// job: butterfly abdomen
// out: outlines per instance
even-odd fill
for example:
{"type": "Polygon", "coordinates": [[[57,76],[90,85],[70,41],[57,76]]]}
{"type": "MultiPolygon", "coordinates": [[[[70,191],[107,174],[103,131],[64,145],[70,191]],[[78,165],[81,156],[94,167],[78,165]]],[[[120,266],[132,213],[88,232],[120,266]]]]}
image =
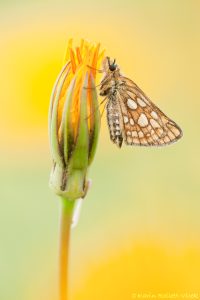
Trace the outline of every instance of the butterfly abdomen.
{"type": "Polygon", "coordinates": [[[111,98],[109,98],[107,105],[107,119],[109,130],[110,135],[110,139],[119,147],[121,147],[123,140],[122,134],[120,126],[120,121],[119,110],[117,104],[115,100],[111,98]]]}

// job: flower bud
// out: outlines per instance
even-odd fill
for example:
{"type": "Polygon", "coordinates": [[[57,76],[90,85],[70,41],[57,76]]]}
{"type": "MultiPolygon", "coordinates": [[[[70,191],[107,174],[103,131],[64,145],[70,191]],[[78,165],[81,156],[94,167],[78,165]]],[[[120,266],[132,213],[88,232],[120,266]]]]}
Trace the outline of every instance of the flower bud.
{"type": "Polygon", "coordinates": [[[96,87],[96,70],[99,66],[103,58],[103,53],[99,54],[100,45],[92,45],[85,41],[81,41],[81,46],[74,51],[72,47],[72,40],[70,40],[68,45],[66,57],[67,62],[62,69],[54,86],[51,98],[49,113],[49,133],[51,153],[53,161],[53,165],[50,177],[50,186],[56,193],[64,198],[71,200],[82,198],[86,195],[88,184],[87,178],[88,168],[94,157],[98,139],[100,127],[100,117],[96,87]]]}

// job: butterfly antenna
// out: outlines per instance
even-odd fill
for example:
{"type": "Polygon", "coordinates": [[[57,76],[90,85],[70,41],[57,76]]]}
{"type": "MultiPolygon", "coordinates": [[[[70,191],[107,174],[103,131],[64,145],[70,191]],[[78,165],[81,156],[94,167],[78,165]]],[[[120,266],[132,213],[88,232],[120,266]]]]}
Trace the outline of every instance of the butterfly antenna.
{"type": "Polygon", "coordinates": [[[87,67],[93,70],[94,70],[99,73],[103,73],[105,71],[97,69],[91,66],[87,65],[87,67]]]}
{"type": "Polygon", "coordinates": [[[107,57],[108,61],[108,64],[110,68],[110,57],[107,57]]]}

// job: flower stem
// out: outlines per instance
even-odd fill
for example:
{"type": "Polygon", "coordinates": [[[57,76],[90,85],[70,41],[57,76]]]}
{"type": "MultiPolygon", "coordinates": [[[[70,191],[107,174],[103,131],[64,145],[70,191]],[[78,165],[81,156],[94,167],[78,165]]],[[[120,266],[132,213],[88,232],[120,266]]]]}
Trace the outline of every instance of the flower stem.
{"type": "Polygon", "coordinates": [[[75,202],[64,198],[61,198],[60,216],[59,235],[59,300],[67,300],[68,298],[68,280],[69,260],[70,237],[71,224],[75,202]]]}

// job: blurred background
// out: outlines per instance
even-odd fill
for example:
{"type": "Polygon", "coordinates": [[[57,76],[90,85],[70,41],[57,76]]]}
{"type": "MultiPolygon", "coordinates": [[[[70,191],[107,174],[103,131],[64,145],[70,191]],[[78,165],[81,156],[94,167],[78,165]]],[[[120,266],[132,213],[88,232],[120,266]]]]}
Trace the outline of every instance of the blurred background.
{"type": "Polygon", "coordinates": [[[1,45],[0,50],[0,185],[0,300],[56,300],[56,284],[58,220],[58,199],[48,187],[49,174],[51,167],[47,130],[47,117],[50,94],[55,80],[62,66],[67,40],[73,36],[78,43],[82,37],[102,44],[106,49],[106,54],[116,59],[124,74],[133,79],[156,104],[182,127],[185,136],[178,143],[166,148],[153,149],[124,147],[120,150],[110,142],[105,115],[102,120],[101,134],[96,156],[89,173],[93,184],[84,202],[79,223],[72,233],[71,262],[71,300],[85,300],[136,299],[138,294],[151,293],[200,293],[199,279],[200,275],[200,162],[199,158],[200,144],[199,134],[200,126],[199,58],[200,48],[200,20],[199,16],[200,4],[199,0],[122,0],[80,1],[26,0],[0,0],[1,45]]]}

